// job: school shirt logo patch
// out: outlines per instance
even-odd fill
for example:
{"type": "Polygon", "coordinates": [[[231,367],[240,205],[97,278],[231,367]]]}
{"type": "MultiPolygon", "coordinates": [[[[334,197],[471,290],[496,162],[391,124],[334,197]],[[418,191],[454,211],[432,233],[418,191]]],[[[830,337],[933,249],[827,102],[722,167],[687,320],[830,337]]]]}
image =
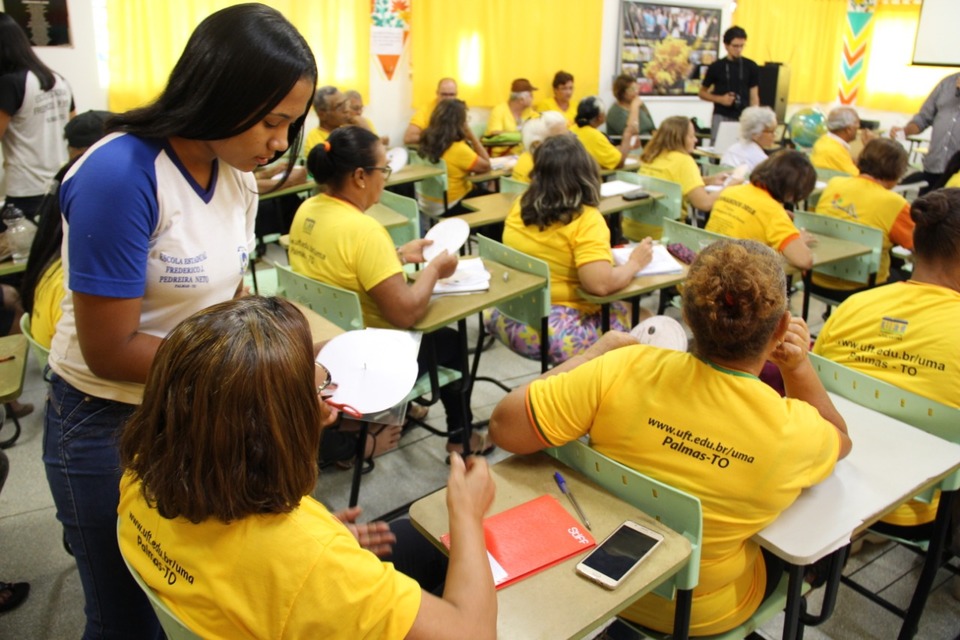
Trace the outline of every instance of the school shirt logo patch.
{"type": "Polygon", "coordinates": [[[904,337],[908,327],[908,321],[890,317],[883,317],[881,320],[880,332],[882,336],[893,338],[901,341],[904,337]]]}
{"type": "Polygon", "coordinates": [[[830,205],[854,219],[858,219],[858,216],[856,212],[855,205],[852,203],[844,206],[842,196],[839,194],[834,194],[830,205]]]}

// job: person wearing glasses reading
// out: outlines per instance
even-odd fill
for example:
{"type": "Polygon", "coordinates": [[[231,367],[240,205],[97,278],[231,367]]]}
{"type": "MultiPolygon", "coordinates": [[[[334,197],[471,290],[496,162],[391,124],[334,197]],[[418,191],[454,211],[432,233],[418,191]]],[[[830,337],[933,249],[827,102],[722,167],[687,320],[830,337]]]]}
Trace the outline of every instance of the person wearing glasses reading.
{"type": "Polygon", "coordinates": [[[496,490],[484,459],[452,457],[448,486],[451,540],[450,562],[407,521],[359,523],[359,507],[332,513],[310,496],[319,478],[315,455],[323,427],[335,416],[326,403],[317,401],[327,373],[314,363],[312,338],[305,318],[293,304],[280,298],[248,297],[215,305],[179,323],[159,349],[146,384],[143,401],[119,439],[123,474],[114,528],[122,554],[157,595],[196,635],[206,638],[387,638],[440,639],[461,637],[464,628],[475,638],[495,638],[497,601],[484,543],[482,521],[496,490]],[[431,595],[443,585],[443,597],[431,595]]]}
{"type": "MultiPolygon", "coordinates": [[[[308,158],[308,169],[318,182],[326,185],[327,191],[305,201],[298,210],[291,227],[289,255],[292,270],[317,280],[356,292],[360,299],[365,327],[409,329],[425,314],[436,282],[453,274],[457,265],[457,256],[442,252],[422,268],[414,282],[408,284],[403,264],[424,263],[423,250],[432,240],[416,239],[396,249],[385,227],[362,213],[378,202],[389,174],[384,147],[376,135],[358,125],[335,129],[328,140],[313,149],[308,158]]],[[[459,368],[460,344],[455,330],[445,328],[431,333],[439,365],[459,368]]],[[[440,394],[446,412],[448,429],[455,431],[462,427],[461,395],[458,382],[442,387],[440,394]]],[[[489,449],[483,435],[475,431],[476,437],[471,443],[471,451],[489,449]]],[[[448,440],[448,451],[458,451],[463,448],[458,434],[448,440]]],[[[420,359],[421,374],[427,368],[427,359],[422,348],[420,359]]]]}

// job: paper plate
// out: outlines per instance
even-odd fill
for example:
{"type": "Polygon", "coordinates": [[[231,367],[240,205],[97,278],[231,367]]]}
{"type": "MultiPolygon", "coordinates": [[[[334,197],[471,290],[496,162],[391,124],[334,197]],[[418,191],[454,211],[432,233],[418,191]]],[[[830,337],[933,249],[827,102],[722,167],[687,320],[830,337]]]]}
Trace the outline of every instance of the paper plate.
{"type": "Polygon", "coordinates": [[[373,413],[389,409],[403,400],[413,387],[417,379],[417,355],[419,348],[419,336],[405,331],[381,329],[368,329],[347,332],[337,336],[325,344],[316,360],[330,371],[333,382],[338,386],[332,397],[336,403],[347,404],[365,414],[373,413]]]}
{"type": "Polygon", "coordinates": [[[438,255],[445,249],[452,255],[456,255],[467,240],[470,229],[468,223],[458,218],[449,218],[443,220],[434,226],[426,233],[425,238],[434,241],[431,245],[424,247],[423,252],[424,259],[428,262],[438,255]]]}
{"type": "Polygon", "coordinates": [[[386,153],[387,163],[395,173],[407,165],[408,161],[408,152],[406,148],[400,147],[390,148],[386,153]]]}

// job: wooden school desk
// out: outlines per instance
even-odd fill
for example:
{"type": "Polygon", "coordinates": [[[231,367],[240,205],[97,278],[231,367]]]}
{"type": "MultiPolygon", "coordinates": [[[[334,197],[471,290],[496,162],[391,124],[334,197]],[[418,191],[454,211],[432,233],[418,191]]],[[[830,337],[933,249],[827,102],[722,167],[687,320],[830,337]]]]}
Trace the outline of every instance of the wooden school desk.
{"type": "MultiPolygon", "coordinates": [[[[681,284],[685,280],[689,268],[684,264],[682,271],[678,273],[635,277],[627,286],[620,290],[606,296],[598,296],[588,293],[580,287],[576,288],[578,295],[585,300],[594,304],[601,305],[601,330],[606,333],[610,328],[610,303],[638,297],[643,294],[658,291],[681,284]]],[[[637,324],[639,318],[633,317],[633,325],[637,324]]]]}
{"type": "MultiPolygon", "coordinates": [[[[24,379],[28,349],[27,339],[21,334],[0,337],[0,404],[8,405],[6,410],[10,411],[10,403],[14,401],[21,395],[24,379]]],[[[0,448],[4,449],[13,445],[22,433],[18,418],[10,412],[10,416],[14,429],[14,433],[0,441],[0,448]]],[[[1,429],[4,424],[0,424],[1,429]]]]}
{"type": "MultiPolygon", "coordinates": [[[[871,247],[855,242],[832,237],[817,233],[808,232],[817,242],[810,247],[813,254],[813,266],[817,267],[870,253],[871,247]]],[[[802,276],[805,290],[809,291],[812,286],[813,269],[805,271],[802,276]]],[[[808,314],[810,296],[805,294],[801,317],[806,318],[808,314]]],[[[785,268],[788,274],[792,271],[785,268]]],[[[796,273],[795,268],[791,273],[796,273]]]]}
{"type": "MultiPolygon", "coordinates": [[[[392,173],[390,177],[384,184],[388,187],[415,182],[444,174],[443,170],[433,167],[421,165],[407,165],[392,173]]],[[[306,183],[285,188],[280,190],[264,193],[259,196],[259,200],[267,200],[278,197],[315,189],[321,192],[325,187],[309,179],[306,183]]]]}
{"type": "MultiPolygon", "coordinates": [[[[799,498],[772,523],[754,537],[759,544],[787,562],[790,582],[783,632],[783,639],[799,638],[802,632],[801,607],[801,591],[804,567],[834,552],[844,555],[837,556],[836,579],[852,535],[863,531],[904,502],[933,486],[960,467],[960,446],[936,437],[897,420],[830,392],[832,401],[846,422],[853,447],[848,457],[838,462],[833,474],[823,482],[802,492],[799,498]]],[[[820,618],[811,621],[817,625],[829,616],[835,603],[836,585],[827,584],[820,618]]]]}
{"type": "MultiPolygon", "coordinates": [[[[580,638],[599,625],[666,580],[683,566],[691,552],[689,541],[628,504],[608,493],[575,471],[541,452],[528,456],[513,456],[491,467],[491,474],[496,484],[496,497],[487,515],[495,514],[546,494],[554,495],[575,519],[580,520],[569,502],[560,493],[553,477],[554,470],[561,472],[591,523],[593,536],[598,543],[626,520],[632,520],[664,534],[664,543],[632,573],[618,589],[609,591],[577,575],[574,567],[586,554],[580,554],[506,587],[498,591],[498,637],[553,640],[564,638],[580,638]]],[[[442,490],[414,502],[409,511],[412,523],[438,547],[446,551],[438,538],[449,531],[446,490],[442,490]]]]}

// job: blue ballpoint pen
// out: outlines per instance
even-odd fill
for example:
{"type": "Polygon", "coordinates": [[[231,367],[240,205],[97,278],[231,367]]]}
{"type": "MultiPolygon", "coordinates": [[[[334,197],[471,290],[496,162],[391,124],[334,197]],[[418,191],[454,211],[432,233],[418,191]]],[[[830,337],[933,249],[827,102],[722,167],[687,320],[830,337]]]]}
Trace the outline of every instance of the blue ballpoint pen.
{"type": "Polygon", "coordinates": [[[554,477],[557,484],[562,493],[567,496],[573,506],[581,519],[588,530],[592,530],[589,521],[585,515],[573,494],[567,487],[564,477],[559,472],[555,472],[554,477]]]}

